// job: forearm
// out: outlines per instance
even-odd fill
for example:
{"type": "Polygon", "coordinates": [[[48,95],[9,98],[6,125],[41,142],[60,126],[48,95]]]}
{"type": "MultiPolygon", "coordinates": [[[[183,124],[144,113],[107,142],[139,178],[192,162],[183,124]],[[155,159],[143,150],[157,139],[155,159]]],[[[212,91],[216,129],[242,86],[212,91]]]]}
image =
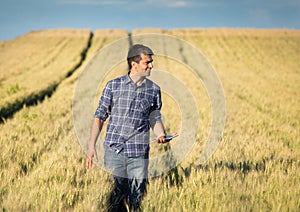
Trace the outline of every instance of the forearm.
{"type": "Polygon", "coordinates": [[[97,141],[99,135],[102,129],[103,125],[103,121],[101,119],[95,118],[93,123],[90,136],[89,149],[94,148],[97,141]]]}
{"type": "Polygon", "coordinates": [[[157,122],[154,124],[153,131],[157,138],[162,137],[160,136],[164,136],[166,135],[163,123],[158,121],[159,122],[157,122]]]}

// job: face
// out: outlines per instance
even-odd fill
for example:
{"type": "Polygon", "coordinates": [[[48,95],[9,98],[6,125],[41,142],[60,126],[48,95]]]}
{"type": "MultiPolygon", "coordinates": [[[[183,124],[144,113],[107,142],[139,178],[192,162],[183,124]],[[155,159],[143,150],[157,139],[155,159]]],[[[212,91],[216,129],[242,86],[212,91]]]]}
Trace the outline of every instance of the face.
{"type": "Polygon", "coordinates": [[[151,70],[153,67],[153,60],[151,55],[146,55],[142,54],[141,57],[141,59],[139,63],[133,62],[132,70],[132,74],[138,75],[142,77],[145,77],[150,76],[151,70]]]}

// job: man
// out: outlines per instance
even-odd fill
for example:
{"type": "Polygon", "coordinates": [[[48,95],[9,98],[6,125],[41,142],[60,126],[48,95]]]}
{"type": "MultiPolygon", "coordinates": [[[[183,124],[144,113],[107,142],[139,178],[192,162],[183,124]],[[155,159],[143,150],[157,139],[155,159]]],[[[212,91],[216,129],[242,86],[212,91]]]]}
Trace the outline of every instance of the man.
{"type": "Polygon", "coordinates": [[[142,198],[146,188],[146,180],[148,172],[148,165],[150,134],[150,126],[157,137],[157,143],[163,143],[167,142],[165,138],[166,134],[161,118],[160,110],[162,106],[160,87],[147,78],[150,74],[153,67],[152,50],[148,47],[140,44],[136,44],[131,47],[128,52],[127,59],[129,70],[127,75],[119,77],[108,82],[104,89],[94,116],[94,121],[91,132],[89,147],[86,157],[86,169],[91,168],[93,156],[97,161],[97,155],[95,150],[95,146],[98,136],[101,131],[104,121],[109,117],[106,136],[104,144],[105,153],[104,158],[105,167],[111,171],[114,179],[115,184],[114,195],[121,201],[128,196],[129,204],[134,210],[138,209],[142,198]]]}

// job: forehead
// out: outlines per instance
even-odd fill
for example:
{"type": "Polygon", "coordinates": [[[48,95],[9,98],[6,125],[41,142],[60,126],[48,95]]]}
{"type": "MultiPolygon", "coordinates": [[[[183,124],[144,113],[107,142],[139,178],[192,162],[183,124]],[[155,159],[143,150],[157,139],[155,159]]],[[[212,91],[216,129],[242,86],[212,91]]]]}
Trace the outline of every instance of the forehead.
{"type": "Polygon", "coordinates": [[[149,55],[141,54],[141,60],[146,61],[153,61],[152,56],[153,55],[149,55]]]}

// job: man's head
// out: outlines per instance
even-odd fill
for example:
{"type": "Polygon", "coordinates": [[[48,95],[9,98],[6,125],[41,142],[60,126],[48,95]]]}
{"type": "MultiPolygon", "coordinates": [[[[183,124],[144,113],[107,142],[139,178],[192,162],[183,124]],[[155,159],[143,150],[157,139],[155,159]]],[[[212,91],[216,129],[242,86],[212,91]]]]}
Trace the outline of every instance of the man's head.
{"type": "Polygon", "coordinates": [[[127,57],[127,60],[129,68],[129,73],[133,72],[133,74],[140,74],[143,76],[149,76],[150,74],[151,69],[153,68],[153,63],[152,65],[153,60],[152,58],[153,52],[150,48],[141,44],[135,44],[129,49],[127,57]]]}

